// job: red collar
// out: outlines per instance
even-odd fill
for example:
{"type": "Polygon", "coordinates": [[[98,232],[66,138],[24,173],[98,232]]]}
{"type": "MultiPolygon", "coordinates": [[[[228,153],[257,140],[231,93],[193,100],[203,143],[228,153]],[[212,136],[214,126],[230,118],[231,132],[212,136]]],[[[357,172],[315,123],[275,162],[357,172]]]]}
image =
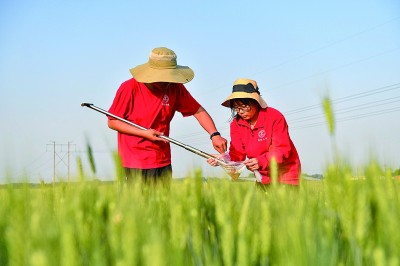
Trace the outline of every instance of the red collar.
{"type": "MultiPolygon", "coordinates": [[[[255,125],[256,126],[252,129],[254,130],[260,127],[264,127],[267,115],[267,111],[268,107],[266,108],[261,108],[259,111],[257,122],[255,125]]],[[[251,128],[249,123],[243,119],[238,115],[236,115],[236,118],[235,118],[238,125],[248,127],[246,128],[251,128]]]]}

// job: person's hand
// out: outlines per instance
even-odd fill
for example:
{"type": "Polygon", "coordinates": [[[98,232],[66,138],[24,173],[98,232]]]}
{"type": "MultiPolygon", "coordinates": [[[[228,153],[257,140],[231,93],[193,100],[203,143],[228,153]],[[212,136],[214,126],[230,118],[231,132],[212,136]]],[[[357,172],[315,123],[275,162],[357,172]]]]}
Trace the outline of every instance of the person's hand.
{"type": "Polygon", "coordinates": [[[212,142],[214,149],[218,151],[220,153],[224,153],[226,151],[227,147],[227,140],[219,135],[212,137],[212,142]]]}
{"type": "Polygon", "coordinates": [[[154,129],[148,129],[143,131],[143,138],[147,139],[148,140],[153,142],[156,141],[163,141],[167,142],[167,140],[159,137],[163,135],[163,133],[158,131],[154,129]]]}
{"type": "Polygon", "coordinates": [[[218,166],[218,165],[217,161],[213,158],[209,158],[208,160],[207,158],[207,163],[210,165],[216,167],[214,166],[218,166]]]}
{"type": "Polygon", "coordinates": [[[223,153],[222,155],[220,154],[212,154],[211,156],[215,157],[213,158],[209,158],[207,159],[207,163],[214,167],[219,165],[216,159],[221,159],[221,161],[223,157],[223,153]]]}
{"type": "Polygon", "coordinates": [[[250,158],[252,159],[248,159],[243,162],[246,166],[247,169],[251,171],[254,171],[259,169],[260,167],[257,159],[255,158],[250,158]]]}

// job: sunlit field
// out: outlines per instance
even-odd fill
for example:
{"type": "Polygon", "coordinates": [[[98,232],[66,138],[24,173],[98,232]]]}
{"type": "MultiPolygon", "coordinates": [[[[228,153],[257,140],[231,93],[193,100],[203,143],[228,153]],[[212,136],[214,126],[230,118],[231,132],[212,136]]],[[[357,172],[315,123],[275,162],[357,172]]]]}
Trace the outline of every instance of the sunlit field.
{"type": "MultiPolygon", "coordinates": [[[[185,179],[173,179],[169,186],[143,184],[139,181],[130,183],[123,181],[123,173],[118,156],[115,152],[116,169],[114,182],[95,181],[83,171],[82,160],[78,157],[79,181],[32,185],[28,183],[3,185],[0,189],[0,265],[215,265],[400,265],[400,198],[398,193],[400,186],[399,169],[393,171],[372,160],[363,170],[355,169],[335,155],[333,162],[328,163],[320,180],[310,180],[302,177],[300,186],[295,188],[276,183],[276,176],[272,176],[274,181],[268,188],[262,188],[250,179],[234,181],[225,177],[207,178],[199,171],[185,179]]],[[[323,103],[330,134],[334,137],[334,120],[330,102],[327,97],[323,103]]],[[[90,168],[95,174],[96,168],[90,145],[88,146],[90,168]]]]}
{"type": "Polygon", "coordinates": [[[328,166],[321,181],[309,181],[303,180],[298,190],[276,184],[263,191],[250,181],[235,182],[225,178],[205,180],[201,172],[182,180],[173,180],[169,188],[158,186],[145,186],[139,183],[80,181],[32,186],[28,184],[17,185],[13,184],[4,185],[0,189],[0,265],[317,265],[400,265],[400,217],[399,182],[390,171],[385,171],[376,163],[372,162],[364,168],[363,178],[353,179],[351,166],[338,164],[328,166]]]}

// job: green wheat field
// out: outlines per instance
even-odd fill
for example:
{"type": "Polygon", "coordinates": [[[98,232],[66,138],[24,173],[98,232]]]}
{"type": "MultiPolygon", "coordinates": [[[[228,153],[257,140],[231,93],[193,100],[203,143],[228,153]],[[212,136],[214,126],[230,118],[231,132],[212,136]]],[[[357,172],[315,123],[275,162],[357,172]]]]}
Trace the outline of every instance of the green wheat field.
{"type": "Polygon", "coordinates": [[[391,172],[383,169],[374,161],[364,168],[363,178],[354,179],[351,167],[342,163],[328,165],[321,181],[308,181],[303,179],[298,190],[276,184],[263,191],[251,181],[234,182],[228,179],[204,179],[199,171],[192,176],[181,180],[173,180],[169,188],[158,186],[146,186],[140,183],[104,182],[85,180],[36,185],[22,184],[7,184],[0,187],[0,265],[400,265],[400,209],[399,190],[400,182],[391,172]]]}
{"type": "MultiPolygon", "coordinates": [[[[77,160],[79,175],[75,182],[59,182],[51,184],[7,184],[0,187],[0,265],[63,265],[67,266],[82,265],[247,265],[400,265],[400,169],[393,171],[372,160],[361,170],[355,168],[337,157],[325,167],[322,180],[309,180],[303,177],[298,189],[277,184],[275,175],[273,184],[264,190],[251,181],[232,181],[226,178],[205,178],[199,170],[189,177],[182,179],[173,179],[169,187],[144,185],[139,182],[128,183],[121,181],[123,176],[118,157],[115,152],[116,172],[116,182],[95,181],[84,173],[81,158],[77,160]]],[[[327,97],[323,103],[330,134],[334,137],[334,120],[330,101],[327,97]]],[[[91,173],[97,172],[91,147],[87,145],[91,173]]]]}

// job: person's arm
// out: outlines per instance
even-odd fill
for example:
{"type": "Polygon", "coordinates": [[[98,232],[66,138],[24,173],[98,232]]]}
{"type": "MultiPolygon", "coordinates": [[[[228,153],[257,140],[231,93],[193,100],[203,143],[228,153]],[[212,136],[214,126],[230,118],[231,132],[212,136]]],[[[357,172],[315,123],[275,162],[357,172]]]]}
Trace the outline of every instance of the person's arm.
{"type": "MultiPolygon", "coordinates": [[[[217,131],[215,124],[211,117],[206,110],[202,107],[201,106],[193,116],[197,119],[199,123],[210,135],[217,131]]],[[[227,147],[227,140],[221,136],[220,135],[216,135],[212,137],[212,143],[214,147],[214,149],[218,151],[219,153],[223,153],[226,151],[227,147]]]]}
{"type": "Polygon", "coordinates": [[[144,138],[150,141],[166,141],[158,136],[163,134],[162,133],[153,129],[151,129],[143,130],[130,125],[122,121],[117,120],[113,119],[109,119],[108,122],[108,127],[112,129],[124,134],[137,136],[138,137],[144,138]]]}

